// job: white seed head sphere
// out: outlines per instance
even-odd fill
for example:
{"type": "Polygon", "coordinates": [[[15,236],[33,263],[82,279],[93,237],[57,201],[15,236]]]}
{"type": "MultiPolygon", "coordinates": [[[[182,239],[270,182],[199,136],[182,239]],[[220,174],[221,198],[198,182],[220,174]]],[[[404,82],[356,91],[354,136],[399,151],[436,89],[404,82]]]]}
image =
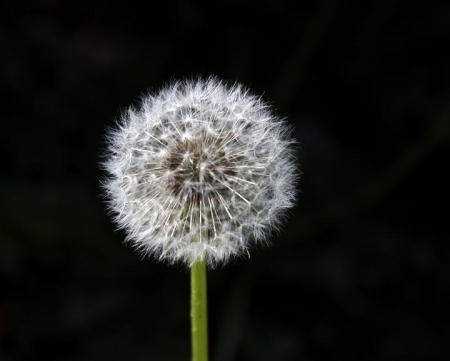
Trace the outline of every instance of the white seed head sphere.
{"type": "Polygon", "coordinates": [[[289,129],[282,120],[273,115],[268,105],[239,84],[228,85],[215,78],[171,83],[158,94],[144,97],[138,109],[131,108],[124,114],[117,127],[107,134],[108,150],[103,165],[109,173],[104,183],[109,207],[119,227],[125,229],[128,241],[144,253],[171,263],[181,261],[190,266],[197,261],[205,261],[211,266],[222,264],[236,256],[247,254],[252,244],[266,241],[270,233],[278,228],[295,199],[296,170],[289,129]]]}

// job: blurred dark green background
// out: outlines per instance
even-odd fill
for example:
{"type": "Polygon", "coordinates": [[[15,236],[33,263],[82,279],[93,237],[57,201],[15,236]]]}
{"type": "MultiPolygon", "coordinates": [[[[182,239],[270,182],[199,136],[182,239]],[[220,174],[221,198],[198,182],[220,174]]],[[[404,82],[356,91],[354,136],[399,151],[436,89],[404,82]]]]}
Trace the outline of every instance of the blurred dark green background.
{"type": "Polygon", "coordinates": [[[241,82],[273,104],[278,114],[295,126],[294,135],[302,145],[297,155],[303,173],[298,204],[285,228],[269,248],[253,250],[251,260],[241,260],[209,273],[211,361],[450,360],[450,335],[446,313],[450,303],[449,191],[450,58],[446,55],[450,42],[450,4],[446,1],[325,1],[193,2],[179,0],[152,4],[150,9],[125,3],[118,8],[75,1],[45,1],[17,3],[1,14],[1,108],[0,153],[0,360],[5,361],[63,360],[111,360],[190,360],[189,309],[189,272],[144,259],[122,243],[125,234],[116,230],[106,213],[99,185],[102,174],[98,166],[106,126],[111,126],[124,108],[137,102],[142,92],[156,90],[171,79],[214,74],[224,79],[241,82]]]}

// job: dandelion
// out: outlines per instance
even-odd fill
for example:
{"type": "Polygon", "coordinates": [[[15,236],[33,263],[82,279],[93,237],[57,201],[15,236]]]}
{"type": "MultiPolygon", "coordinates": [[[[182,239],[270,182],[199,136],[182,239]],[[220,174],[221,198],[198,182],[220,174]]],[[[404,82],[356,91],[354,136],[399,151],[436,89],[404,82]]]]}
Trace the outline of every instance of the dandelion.
{"type": "Polygon", "coordinates": [[[252,244],[265,242],[272,231],[277,230],[294,201],[296,172],[291,147],[293,142],[289,135],[289,130],[284,121],[273,115],[268,105],[239,84],[228,85],[211,76],[205,80],[176,82],[163,89],[159,94],[144,97],[138,109],[130,108],[123,116],[118,125],[108,136],[108,154],[103,164],[109,175],[104,184],[110,208],[119,227],[126,230],[127,240],[144,253],[170,263],[183,262],[191,268],[191,305],[192,361],[208,361],[206,281],[206,267],[225,263],[232,258],[247,254],[252,244]]]}
{"type": "Polygon", "coordinates": [[[289,137],[289,129],[282,120],[273,115],[268,105],[239,84],[228,85],[212,77],[204,80],[176,82],[163,89],[159,94],[144,97],[138,109],[130,108],[123,116],[116,129],[111,131],[108,138],[108,154],[104,165],[109,175],[104,185],[117,224],[126,231],[127,240],[143,253],[171,263],[180,261],[190,266],[201,260],[212,266],[224,263],[236,256],[246,255],[253,244],[265,242],[272,231],[278,229],[288,210],[293,204],[296,173],[291,148],[292,141],[289,137]]]}

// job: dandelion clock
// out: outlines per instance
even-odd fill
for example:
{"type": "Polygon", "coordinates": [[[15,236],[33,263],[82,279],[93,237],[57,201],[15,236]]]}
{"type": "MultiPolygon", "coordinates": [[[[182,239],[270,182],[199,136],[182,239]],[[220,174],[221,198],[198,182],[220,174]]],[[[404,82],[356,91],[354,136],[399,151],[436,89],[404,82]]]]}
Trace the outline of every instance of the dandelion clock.
{"type": "Polygon", "coordinates": [[[287,210],[294,204],[297,172],[292,152],[290,130],[284,121],[275,116],[268,105],[239,84],[229,85],[213,77],[172,83],[157,93],[144,97],[138,107],[128,109],[119,120],[117,127],[109,132],[107,138],[108,147],[103,165],[108,174],[103,184],[110,210],[117,225],[125,230],[127,241],[144,254],[169,263],[183,263],[191,270],[192,361],[207,361],[206,294],[206,268],[226,263],[232,258],[249,255],[249,250],[257,244],[266,242],[272,231],[277,230],[285,218],[287,210]]]}

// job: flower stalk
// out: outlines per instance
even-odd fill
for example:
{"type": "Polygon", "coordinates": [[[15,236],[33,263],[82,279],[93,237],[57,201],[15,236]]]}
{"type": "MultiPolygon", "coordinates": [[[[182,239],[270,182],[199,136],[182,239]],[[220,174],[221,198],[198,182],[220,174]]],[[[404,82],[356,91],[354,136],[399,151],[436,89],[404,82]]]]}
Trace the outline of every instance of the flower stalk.
{"type": "Polygon", "coordinates": [[[203,261],[197,261],[191,268],[191,324],[192,346],[192,361],[208,361],[208,338],[207,315],[207,288],[206,263],[203,261]]]}

